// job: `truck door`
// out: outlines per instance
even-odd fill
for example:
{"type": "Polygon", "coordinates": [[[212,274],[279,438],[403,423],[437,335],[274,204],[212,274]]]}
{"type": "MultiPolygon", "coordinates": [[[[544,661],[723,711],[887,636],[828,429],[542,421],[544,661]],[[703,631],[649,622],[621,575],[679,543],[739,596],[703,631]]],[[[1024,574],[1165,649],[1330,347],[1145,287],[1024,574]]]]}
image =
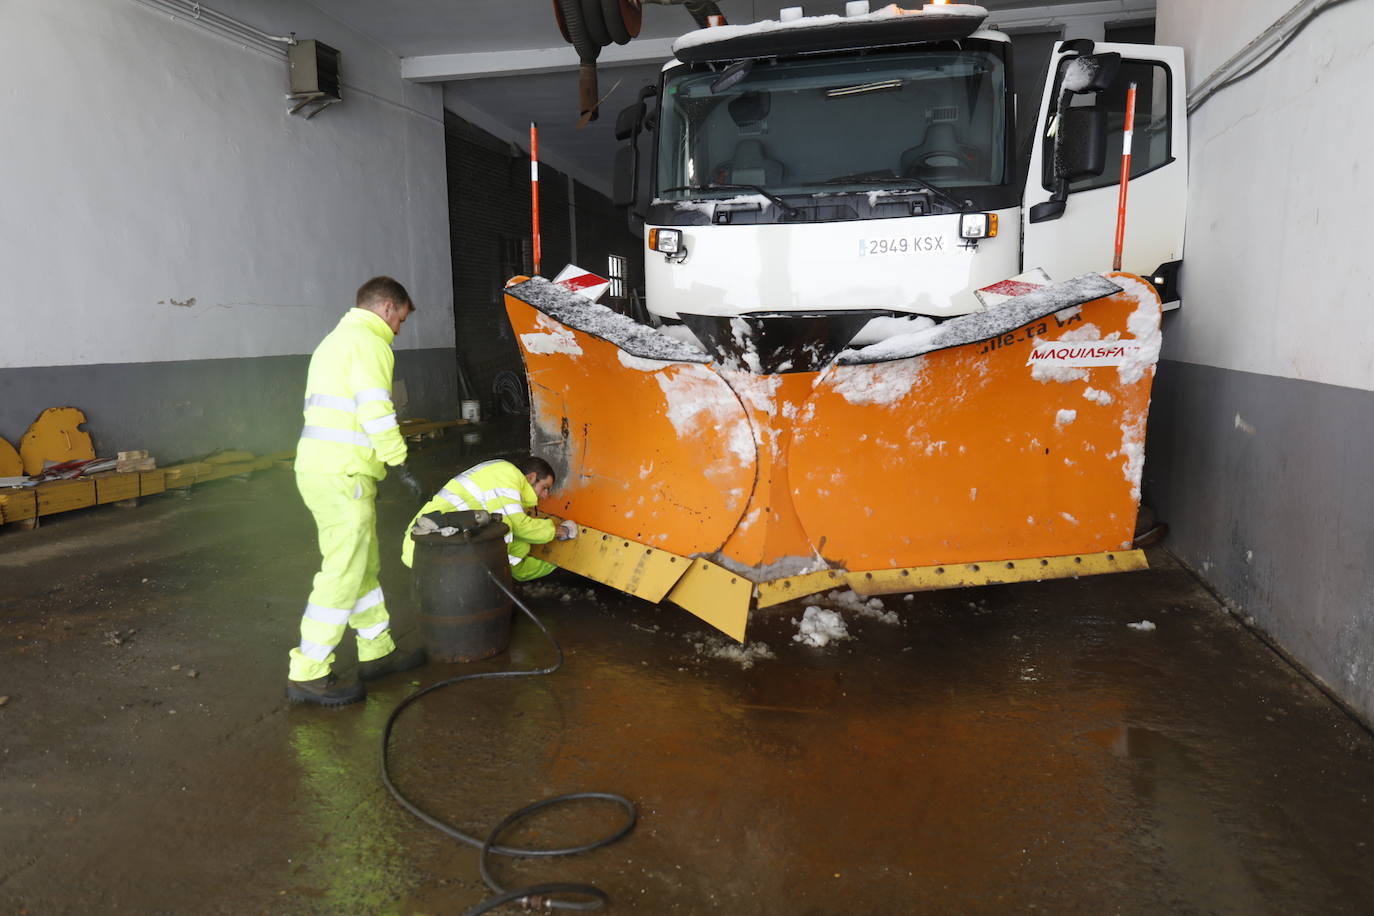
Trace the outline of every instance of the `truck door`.
{"type": "Polygon", "coordinates": [[[1186,210],[1187,172],[1186,88],[1182,48],[1098,42],[1092,45],[1092,54],[1120,54],[1122,63],[1106,89],[1083,96],[1070,95],[1070,104],[1099,104],[1107,110],[1106,166],[1100,174],[1070,181],[1062,212],[1031,221],[1031,208],[1054,197],[1053,145],[1061,87],[1069,67],[1084,49],[1083,42],[1057,43],[1041,105],[1022,206],[1024,269],[1043,268],[1055,281],[1111,268],[1116,224],[1127,86],[1134,81],[1137,91],[1131,151],[1132,157],[1122,268],[1154,281],[1167,307],[1178,307],[1177,273],[1182,254],[1186,210]]]}

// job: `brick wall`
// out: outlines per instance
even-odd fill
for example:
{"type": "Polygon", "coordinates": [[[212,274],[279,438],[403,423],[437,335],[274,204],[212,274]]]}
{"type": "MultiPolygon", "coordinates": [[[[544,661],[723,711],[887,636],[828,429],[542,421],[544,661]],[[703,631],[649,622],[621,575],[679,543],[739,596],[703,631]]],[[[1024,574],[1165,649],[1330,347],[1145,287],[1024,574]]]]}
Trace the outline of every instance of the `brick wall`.
{"type": "MultiPolygon", "coordinates": [[[[521,263],[520,246],[528,257],[531,235],[529,162],[527,151],[491,135],[447,111],[445,117],[456,344],[461,373],[466,377],[471,395],[481,401],[484,417],[508,411],[509,406],[494,388],[502,373],[514,372],[523,392],[524,376],[520,355],[504,311],[502,289],[511,275],[532,270],[530,262],[521,263]]],[[[624,217],[605,196],[580,183],[572,183],[572,210],[569,198],[570,185],[565,175],[541,163],[540,184],[542,275],[551,278],[568,262],[604,275],[610,253],[627,258],[631,285],[642,287],[641,241],[629,232],[624,217]],[[576,256],[573,251],[573,221],[576,225],[576,256]]],[[[603,303],[619,308],[618,303],[603,299],[603,303]]]]}

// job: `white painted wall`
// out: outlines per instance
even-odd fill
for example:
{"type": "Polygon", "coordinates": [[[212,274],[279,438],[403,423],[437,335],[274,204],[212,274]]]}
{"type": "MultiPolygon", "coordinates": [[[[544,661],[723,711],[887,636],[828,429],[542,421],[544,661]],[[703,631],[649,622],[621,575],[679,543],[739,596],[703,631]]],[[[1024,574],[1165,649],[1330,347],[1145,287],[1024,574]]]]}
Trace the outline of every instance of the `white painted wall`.
{"type": "Polygon", "coordinates": [[[214,8],[265,31],[319,39],[341,50],[344,101],[309,120],[287,115],[285,50],[275,55],[224,38],[130,0],[0,0],[0,290],[0,368],[308,354],[348,306],[358,285],[370,276],[389,273],[406,285],[419,309],[397,338],[397,349],[454,346],[441,90],[401,81],[398,58],[299,0],[217,0],[214,8]]]}
{"type": "MultiPolygon", "coordinates": [[[[1374,58],[1374,3],[1348,0],[1323,12],[1264,68],[1213,96],[1190,117],[1191,180],[1183,288],[1186,307],[1166,327],[1164,357],[1185,362],[1369,390],[1374,389],[1374,271],[1369,216],[1374,209],[1374,167],[1363,160],[1374,139],[1374,120],[1368,116],[1365,88],[1374,58]]],[[[1297,0],[1158,0],[1158,43],[1180,45],[1186,50],[1190,86],[1195,86],[1293,7],[1297,0]]]]}

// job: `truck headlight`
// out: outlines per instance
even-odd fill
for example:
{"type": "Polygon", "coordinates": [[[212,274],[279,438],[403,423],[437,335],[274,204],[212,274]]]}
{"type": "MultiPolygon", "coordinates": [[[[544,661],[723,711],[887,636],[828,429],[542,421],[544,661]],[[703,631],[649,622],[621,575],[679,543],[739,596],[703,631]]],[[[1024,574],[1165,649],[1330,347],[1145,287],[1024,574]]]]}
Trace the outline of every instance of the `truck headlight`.
{"type": "Polygon", "coordinates": [[[649,230],[648,239],[648,247],[652,250],[671,255],[680,252],[682,248],[682,230],[657,228],[649,230]]]}
{"type": "Polygon", "coordinates": [[[998,218],[996,214],[988,213],[966,213],[961,215],[960,222],[960,237],[964,239],[979,239],[996,237],[998,229],[998,218]]]}

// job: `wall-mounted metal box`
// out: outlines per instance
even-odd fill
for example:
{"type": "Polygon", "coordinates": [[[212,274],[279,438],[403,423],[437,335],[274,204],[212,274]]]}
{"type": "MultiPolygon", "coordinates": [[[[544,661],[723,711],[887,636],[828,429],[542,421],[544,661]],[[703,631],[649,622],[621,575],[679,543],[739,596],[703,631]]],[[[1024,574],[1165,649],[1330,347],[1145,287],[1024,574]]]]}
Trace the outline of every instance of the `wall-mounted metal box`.
{"type": "Polygon", "coordinates": [[[311,96],[318,98],[339,100],[339,51],[317,40],[301,40],[288,47],[289,90],[292,96],[299,97],[311,96]]]}

